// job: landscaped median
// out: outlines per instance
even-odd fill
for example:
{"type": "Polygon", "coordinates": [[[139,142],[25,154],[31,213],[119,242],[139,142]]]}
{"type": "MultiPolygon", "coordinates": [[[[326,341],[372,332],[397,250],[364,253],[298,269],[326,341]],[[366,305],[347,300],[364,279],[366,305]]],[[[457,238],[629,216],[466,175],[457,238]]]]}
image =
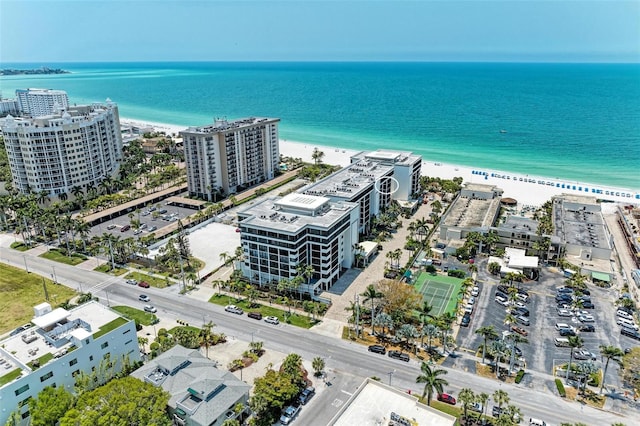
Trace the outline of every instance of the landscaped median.
{"type": "Polygon", "coordinates": [[[66,250],[57,248],[58,249],[51,249],[44,253],[39,256],[50,260],[74,266],[79,264],[87,260],[88,258],[81,254],[75,253],[69,254],[71,255],[66,254],[66,250]]]}
{"type": "Polygon", "coordinates": [[[131,272],[124,277],[127,279],[134,279],[139,282],[144,281],[150,284],[151,286],[159,288],[166,288],[174,283],[165,277],[161,278],[149,275],[139,272],[131,272]]]}
{"type": "Polygon", "coordinates": [[[228,295],[217,294],[212,296],[208,302],[224,306],[231,304],[240,307],[246,312],[260,312],[263,317],[270,316],[276,316],[281,322],[285,322],[292,325],[304,328],[310,328],[318,322],[313,320],[310,315],[304,316],[294,311],[291,312],[270,306],[263,305],[255,302],[251,303],[246,299],[237,299],[228,295]]]}

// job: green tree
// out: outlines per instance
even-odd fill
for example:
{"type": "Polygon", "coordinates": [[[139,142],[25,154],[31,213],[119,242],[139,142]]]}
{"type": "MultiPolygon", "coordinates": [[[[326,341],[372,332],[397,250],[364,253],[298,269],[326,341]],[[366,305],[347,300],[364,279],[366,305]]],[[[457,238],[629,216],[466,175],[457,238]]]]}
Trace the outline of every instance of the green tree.
{"type": "Polygon", "coordinates": [[[445,379],[439,376],[449,373],[445,370],[439,369],[432,369],[429,364],[422,362],[421,365],[421,372],[423,373],[416,378],[416,383],[424,383],[424,387],[422,397],[427,399],[427,405],[430,405],[434,391],[440,395],[443,391],[443,386],[450,384],[445,379]]]}
{"type": "Polygon", "coordinates": [[[320,377],[325,367],[325,362],[323,358],[321,357],[315,357],[312,361],[312,366],[314,370],[314,374],[316,377],[320,377]]]}
{"type": "Polygon", "coordinates": [[[369,284],[364,292],[360,295],[364,297],[363,302],[364,303],[371,301],[371,320],[372,334],[376,335],[375,334],[375,328],[374,330],[375,322],[375,300],[383,297],[383,294],[377,290],[373,284],[369,284]]]}
{"type": "Polygon", "coordinates": [[[508,404],[510,400],[510,397],[509,397],[507,392],[501,389],[498,389],[493,393],[492,398],[495,403],[496,403],[501,409],[503,404],[508,404]]]}
{"type": "Polygon", "coordinates": [[[170,395],[160,388],[131,377],[126,377],[113,380],[105,385],[83,394],[79,397],[75,407],[68,411],[60,420],[60,426],[72,426],[115,425],[130,425],[134,424],[145,425],[170,426],[171,422],[166,413],[166,406],[170,395]]]}
{"type": "Polygon", "coordinates": [[[464,388],[459,392],[458,399],[462,405],[464,418],[468,420],[468,409],[476,400],[476,396],[472,389],[468,388],[464,388]]]}
{"type": "Polygon", "coordinates": [[[600,391],[600,395],[602,393],[605,382],[607,372],[610,360],[612,360],[617,363],[621,364],[624,353],[621,349],[614,346],[600,345],[600,352],[602,357],[606,358],[605,368],[604,369],[600,391]]]}
{"type": "Polygon", "coordinates": [[[269,369],[263,377],[259,377],[254,380],[254,393],[250,404],[252,409],[256,414],[259,425],[270,425],[276,422],[282,409],[284,408],[285,404],[292,400],[299,392],[299,387],[293,382],[288,374],[284,372],[279,372],[269,369]]]}
{"type": "Polygon", "coordinates": [[[479,328],[475,330],[475,333],[480,335],[483,337],[484,341],[482,349],[482,364],[484,364],[485,360],[487,344],[487,340],[491,339],[492,340],[499,336],[493,325],[485,326],[479,328]]]}
{"type": "Polygon", "coordinates": [[[58,420],[72,407],[74,400],[73,395],[67,391],[63,386],[56,388],[48,386],[41,391],[35,399],[29,399],[28,405],[31,416],[31,426],[44,426],[55,425],[58,420]]]}
{"type": "Polygon", "coordinates": [[[281,366],[280,370],[288,375],[291,379],[292,383],[294,383],[297,387],[301,388],[304,383],[304,371],[302,365],[302,357],[299,355],[294,353],[290,353],[284,360],[281,366]]]}
{"type": "Polygon", "coordinates": [[[570,359],[567,368],[566,379],[569,379],[569,375],[571,370],[571,366],[573,359],[575,349],[583,348],[584,343],[583,339],[579,336],[568,336],[568,345],[570,349],[570,359]]]}

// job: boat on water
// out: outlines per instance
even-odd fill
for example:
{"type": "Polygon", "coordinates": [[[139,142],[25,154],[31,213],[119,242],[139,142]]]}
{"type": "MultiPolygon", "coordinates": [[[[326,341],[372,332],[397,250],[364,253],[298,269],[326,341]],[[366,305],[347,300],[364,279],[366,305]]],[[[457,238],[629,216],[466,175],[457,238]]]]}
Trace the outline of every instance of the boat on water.
{"type": "Polygon", "coordinates": [[[499,132],[502,134],[506,134],[507,132],[507,130],[501,129],[499,132]]]}

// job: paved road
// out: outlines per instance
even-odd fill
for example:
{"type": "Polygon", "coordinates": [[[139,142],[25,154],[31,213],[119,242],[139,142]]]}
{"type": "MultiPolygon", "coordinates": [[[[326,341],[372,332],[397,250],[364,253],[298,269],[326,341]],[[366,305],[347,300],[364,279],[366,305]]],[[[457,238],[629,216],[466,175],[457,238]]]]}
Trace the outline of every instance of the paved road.
{"type": "MultiPolygon", "coordinates": [[[[387,382],[391,371],[392,384],[397,387],[421,393],[421,388],[414,382],[419,373],[419,363],[413,360],[406,363],[368,352],[360,345],[287,325],[276,327],[241,316],[226,313],[221,306],[213,305],[194,297],[177,294],[177,286],[162,290],[155,288],[145,289],[159,310],[158,315],[169,320],[182,319],[193,324],[201,324],[204,318],[217,324],[216,330],[238,339],[250,341],[252,336],[265,342],[265,348],[285,353],[295,352],[308,360],[321,355],[325,360],[331,386],[317,395],[312,404],[304,408],[301,417],[306,416],[305,412],[320,414],[323,422],[337,412],[339,404],[336,400],[345,401],[365,377],[376,376],[387,382]]],[[[478,392],[492,393],[498,388],[504,388],[509,394],[513,402],[520,406],[525,416],[539,417],[552,424],[580,421],[594,425],[607,425],[615,421],[625,422],[625,418],[551,396],[550,392],[525,387],[521,385],[501,384],[492,379],[483,378],[459,369],[442,367],[448,371],[447,379],[451,384],[445,390],[457,394],[462,387],[469,387],[478,392]]],[[[105,303],[107,293],[110,305],[123,304],[134,306],[141,304],[137,299],[140,289],[123,284],[124,280],[92,271],[88,271],[38,258],[33,258],[27,253],[25,257],[32,272],[49,276],[51,269],[55,266],[57,278],[62,283],[76,289],[82,282],[84,291],[91,291],[105,303]]],[[[24,268],[23,253],[6,248],[6,242],[0,250],[0,261],[24,268]]]]}

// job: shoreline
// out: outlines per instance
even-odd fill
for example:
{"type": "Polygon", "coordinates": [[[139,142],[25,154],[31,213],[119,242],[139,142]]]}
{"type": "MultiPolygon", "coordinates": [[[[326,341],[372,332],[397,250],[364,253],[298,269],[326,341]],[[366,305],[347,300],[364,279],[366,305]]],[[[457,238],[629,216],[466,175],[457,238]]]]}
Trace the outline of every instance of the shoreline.
{"type": "MultiPolygon", "coordinates": [[[[503,196],[516,199],[519,204],[538,206],[550,200],[552,196],[564,194],[588,196],[620,203],[635,204],[640,204],[640,190],[636,190],[547,177],[482,168],[475,168],[447,163],[436,162],[423,157],[422,162],[422,175],[447,179],[462,177],[464,183],[469,183],[495,185],[504,191],[503,196]]],[[[350,157],[360,151],[291,140],[279,139],[280,154],[287,157],[299,158],[307,162],[312,162],[312,153],[316,147],[325,154],[322,160],[324,163],[344,167],[350,164],[350,157]]],[[[188,127],[121,117],[119,121],[123,124],[152,127],[170,134],[177,134],[188,127]]]]}

